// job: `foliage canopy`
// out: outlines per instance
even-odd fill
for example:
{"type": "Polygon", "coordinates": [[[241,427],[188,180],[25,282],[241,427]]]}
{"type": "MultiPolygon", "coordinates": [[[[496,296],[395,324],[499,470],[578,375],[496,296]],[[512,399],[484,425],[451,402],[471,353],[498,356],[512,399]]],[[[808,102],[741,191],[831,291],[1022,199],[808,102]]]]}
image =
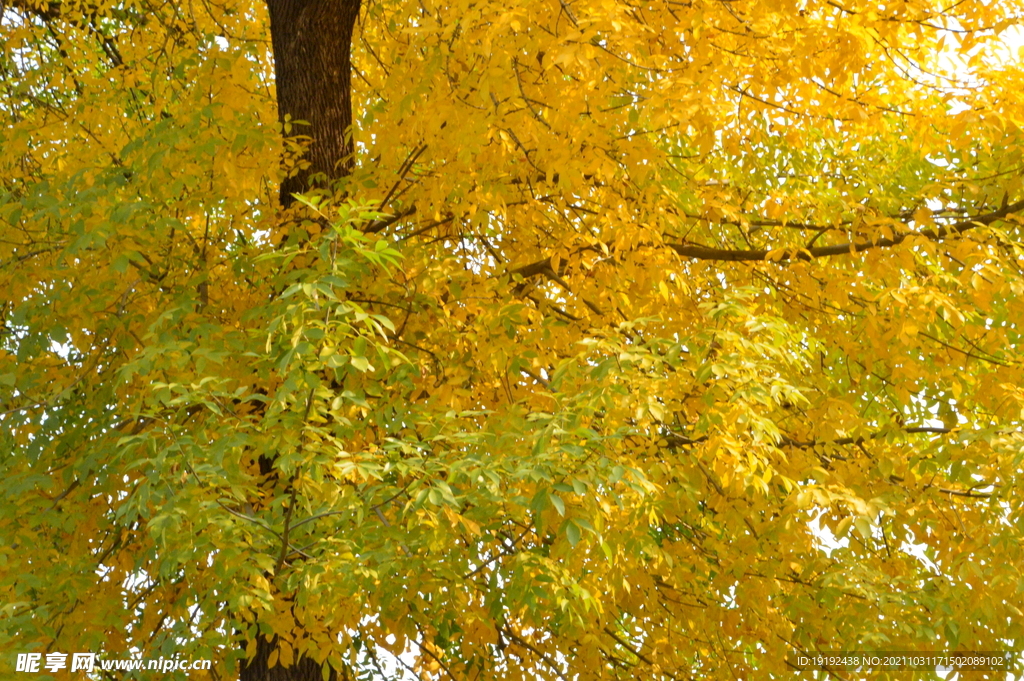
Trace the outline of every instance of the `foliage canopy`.
{"type": "Polygon", "coordinates": [[[303,656],[343,673],[379,678],[388,651],[426,677],[456,679],[777,678],[791,673],[786,656],[803,650],[1002,650],[1024,641],[1021,473],[1024,462],[1024,291],[1021,170],[1024,73],[1001,39],[1021,16],[1020,2],[668,0],[374,0],[362,6],[352,51],[355,156],[349,171],[282,211],[276,189],[287,173],[303,173],[304,120],[278,125],[267,7],[248,0],[40,2],[1,3],[0,130],[0,471],[0,642],[6,650],[96,650],[214,658],[214,678],[229,678],[263,633],[278,636],[269,664],[287,668],[303,656]]]}

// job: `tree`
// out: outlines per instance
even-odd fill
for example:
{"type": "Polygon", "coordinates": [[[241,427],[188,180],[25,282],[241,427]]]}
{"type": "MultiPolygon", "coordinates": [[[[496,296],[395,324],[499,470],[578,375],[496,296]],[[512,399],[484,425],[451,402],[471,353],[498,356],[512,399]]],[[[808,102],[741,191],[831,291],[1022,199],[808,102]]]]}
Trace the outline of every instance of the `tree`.
{"type": "Polygon", "coordinates": [[[1021,11],[1017,2],[903,3],[624,2],[338,1],[14,1],[3,7],[0,164],[2,551],[0,640],[8,651],[96,651],[215,659],[218,679],[387,678],[394,663],[424,677],[456,679],[775,678],[792,673],[792,653],[823,650],[1009,650],[1022,639],[1021,577],[1022,358],[1021,69],[1000,42],[1021,11]]]}

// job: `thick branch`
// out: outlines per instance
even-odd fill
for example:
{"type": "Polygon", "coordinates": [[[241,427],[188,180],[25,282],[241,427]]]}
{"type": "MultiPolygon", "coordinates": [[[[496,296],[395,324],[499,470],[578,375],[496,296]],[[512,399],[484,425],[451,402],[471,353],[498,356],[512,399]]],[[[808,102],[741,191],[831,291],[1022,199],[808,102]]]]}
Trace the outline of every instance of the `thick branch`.
{"type": "Polygon", "coordinates": [[[794,247],[770,250],[741,250],[719,249],[687,244],[673,244],[669,247],[683,257],[705,260],[732,261],[795,260],[810,260],[828,256],[858,253],[878,248],[892,247],[900,244],[912,237],[922,237],[929,240],[937,241],[966,232],[979,226],[986,226],[1024,209],[1024,200],[1003,207],[998,210],[967,220],[963,220],[945,227],[903,232],[891,238],[886,238],[807,248],[794,247]]]}
{"type": "MultiPolygon", "coordinates": [[[[788,446],[807,449],[822,445],[844,446],[849,445],[861,445],[869,440],[883,438],[892,431],[880,431],[864,436],[838,438],[834,440],[826,440],[798,441],[787,438],[783,438],[780,444],[784,446],[788,446]]],[[[918,426],[903,428],[898,431],[908,434],[948,434],[953,430],[945,427],[918,426]]]]}
{"type": "MultiPolygon", "coordinates": [[[[826,445],[842,446],[862,444],[870,440],[884,437],[893,431],[878,431],[864,436],[839,438],[832,440],[821,440],[799,441],[783,436],[778,445],[806,449],[826,445]]],[[[706,435],[691,438],[677,433],[670,433],[665,439],[670,447],[691,446],[705,442],[710,438],[706,435]]],[[[914,426],[902,428],[898,431],[907,434],[948,434],[953,430],[945,427],[914,426]]]]}
{"type": "MultiPolygon", "coordinates": [[[[671,249],[683,257],[699,260],[733,262],[814,260],[823,257],[854,254],[874,249],[897,246],[912,237],[919,237],[934,241],[938,241],[964,233],[977,227],[990,225],[1024,209],[1024,201],[1019,201],[989,213],[943,227],[925,229],[917,231],[908,230],[892,237],[807,248],[791,247],[768,249],[743,250],[715,248],[688,243],[668,244],[671,249]]],[[[529,278],[545,274],[552,271],[550,258],[546,258],[510,270],[510,274],[529,278]]]]}

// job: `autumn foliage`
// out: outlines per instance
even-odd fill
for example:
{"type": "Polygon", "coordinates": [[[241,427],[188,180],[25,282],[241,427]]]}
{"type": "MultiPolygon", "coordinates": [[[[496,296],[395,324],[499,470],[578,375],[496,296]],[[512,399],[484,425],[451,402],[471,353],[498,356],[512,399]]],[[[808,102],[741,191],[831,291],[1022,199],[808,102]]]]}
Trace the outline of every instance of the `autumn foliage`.
{"type": "Polygon", "coordinates": [[[310,178],[309,191],[283,211],[277,192],[287,175],[303,176],[306,120],[278,121],[267,7],[250,0],[43,2],[0,2],[0,490],[0,643],[8,665],[16,652],[81,651],[213,658],[217,679],[234,678],[263,635],[276,637],[267,665],[284,669],[311,658],[327,678],[574,679],[792,678],[788,655],[815,650],[1008,650],[1024,641],[1021,471],[1024,466],[1024,185],[1024,71],[1010,39],[1024,7],[1014,0],[896,1],[364,0],[352,48],[353,157],[348,174],[310,178]]]}

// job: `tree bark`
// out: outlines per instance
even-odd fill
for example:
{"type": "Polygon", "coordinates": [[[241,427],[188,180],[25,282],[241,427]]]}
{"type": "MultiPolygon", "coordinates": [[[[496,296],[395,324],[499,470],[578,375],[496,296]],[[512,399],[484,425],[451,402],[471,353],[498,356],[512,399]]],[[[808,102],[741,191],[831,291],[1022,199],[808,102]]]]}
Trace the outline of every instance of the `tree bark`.
{"type": "MultiPolygon", "coordinates": [[[[311,137],[304,159],[309,165],[282,181],[279,202],[284,209],[294,202],[293,195],[314,187],[314,176],[319,175],[328,182],[349,175],[353,163],[351,87],[351,43],[361,0],[266,0],[269,10],[279,118],[281,122],[292,121],[292,133],[311,137]],[[295,121],[304,121],[309,125],[296,125],[295,121]]],[[[239,681],[323,681],[322,666],[310,657],[298,657],[290,667],[269,666],[269,658],[277,646],[276,640],[258,636],[255,657],[240,664],[239,681]]],[[[327,681],[347,681],[348,674],[340,675],[330,668],[327,681]]]]}
{"type": "Polygon", "coordinates": [[[310,189],[312,175],[323,174],[329,181],[348,175],[352,167],[351,44],[355,23],[360,7],[360,0],[266,0],[269,8],[279,120],[304,121],[309,125],[293,125],[291,133],[310,136],[312,140],[304,157],[309,166],[281,182],[280,203],[285,209],[294,201],[292,194],[310,189]]]}
{"type": "MultiPolygon", "coordinates": [[[[256,653],[252,659],[243,663],[240,672],[240,681],[324,681],[321,664],[308,657],[299,657],[291,667],[284,667],[277,663],[273,668],[268,666],[269,658],[276,646],[276,639],[269,640],[260,635],[257,641],[256,653]]],[[[328,681],[348,681],[348,675],[339,676],[334,669],[330,667],[328,681]]]]}

